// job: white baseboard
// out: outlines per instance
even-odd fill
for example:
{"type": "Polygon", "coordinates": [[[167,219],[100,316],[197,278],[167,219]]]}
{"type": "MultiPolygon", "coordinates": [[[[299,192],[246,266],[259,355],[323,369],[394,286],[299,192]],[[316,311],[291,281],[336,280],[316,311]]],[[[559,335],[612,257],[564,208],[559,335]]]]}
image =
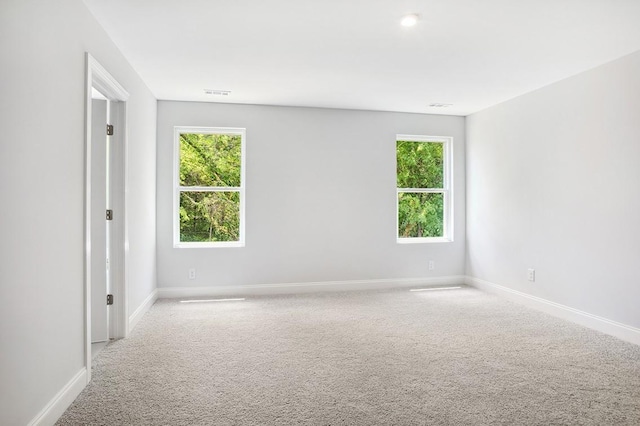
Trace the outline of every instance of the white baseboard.
{"type": "Polygon", "coordinates": [[[605,318],[535,296],[511,289],[507,287],[473,277],[467,276],[464,281],[467,285],[504,297],[532,308],[595,330],[621,339],[640,346],[640,329],[605,318]]]}
{"type": "Polygon", "coordinates": [[[158,289],[155,289],[142,303],[135,311],[134,313],[129,316],[129,332],[131,332],[140,320],[144,315],[153,305],[158,298],[158,289]]]}
{"type": "Polygon", "coordinates": [[[447,285],[459,285],[464,283],[465,277],[461,275],[453,276],[422,278],[382,279],[337,281],[273,284],[226,286],[198,287],[170,287],[158,288],[158,298],[203,297],[269,295],[282,294],[291,294],[321,292],[344,291],[399,288],[415,287],[422,286],[427,287],[447,285]]]}
{"type": "Polygon", "coordinates": [[[28,423],[28,426],[49,426],[54,425],[59,418],[83,390],[87,383],[87,370],[83,367],[54,397],[42,410],[35,418],[28,423]]]}

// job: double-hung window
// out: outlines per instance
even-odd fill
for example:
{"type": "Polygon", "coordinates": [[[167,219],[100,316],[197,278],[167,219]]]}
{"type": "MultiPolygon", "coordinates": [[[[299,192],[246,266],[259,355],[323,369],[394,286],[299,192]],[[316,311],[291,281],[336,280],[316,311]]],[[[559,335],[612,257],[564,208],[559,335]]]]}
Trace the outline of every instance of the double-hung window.
{"type": "Polygon", "coordinates": [[[231,247],[244,246],[244,226],[245,188],[244,184],[245,160],[245,129],[231,128],[174,127],[174,154],[175,158],[174,175],[174,247],[231,247]]]}
{"type": "Polygon", "coordinates": [[[397,242],[402,243],[425,242],[444,242],[453,240],[451,175],[452,153],[452,138],[406,135],[397,135],[396,140],[397,207],[397,242]]]}

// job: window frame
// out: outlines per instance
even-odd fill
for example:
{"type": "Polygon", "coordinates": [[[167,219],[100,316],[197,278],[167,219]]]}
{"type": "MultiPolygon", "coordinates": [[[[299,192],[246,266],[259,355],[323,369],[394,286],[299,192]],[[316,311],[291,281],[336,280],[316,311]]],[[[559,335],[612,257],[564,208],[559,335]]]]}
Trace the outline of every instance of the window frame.
{"type": "Polygon", "coordinates": [[[245,181],[246,159],[246,128],[208,127],[183,126],[174,126],[173,183],[173,248],[210,248],[245,247],[245,194],[246,186],[245,181]],[[240,187],[184,186],[180,185],[180,134],[214,134],[239,135],[241,139],[240,187]],[[239,237],[237,241],[188,242],[180,242],[180,192],[239,192],[239,237]]]}
{"type": "Polygon", "coordinates": [[[453,137],[397,134],[394,147],[396,169],[395,178],[396,182],[395,201],[395,217],[396,215],[395,228],[396,242],[400,244],[433,243],[454,242],[453,211],[453,137]],[[397,178],[398,174],[397,165],[397,145],[399,141],[422,143],[443,143],[443,188],[399,188],[397,178]],[[443,237],[400,237],[399,232],[399,197],[400,193],[442,193],[444,198],[443,205],[443,237]]]}

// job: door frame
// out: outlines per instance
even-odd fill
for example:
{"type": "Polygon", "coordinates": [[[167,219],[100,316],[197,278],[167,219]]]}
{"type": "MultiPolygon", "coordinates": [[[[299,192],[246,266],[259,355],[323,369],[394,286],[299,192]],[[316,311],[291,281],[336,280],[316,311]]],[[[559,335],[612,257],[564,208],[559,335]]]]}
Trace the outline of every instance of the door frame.
{"type": "Polygon", "coordinates": [[[128,232],[126,211],[127,169],[127,102],[130,95],[107,70],[87,52],[85,58],[86,71],[85,78],[85,156],[84,160],[85,174],[84,223],[84,333],[85,365],[87,373],[87,384],[91,378],[91,258],[92,254],[91,245],[91,213],[92,182],[91,157],[93,145],[91,134],[92,87],[94,87],[111,102],[117,105],[115,116],[111,115],[111,120],[117,127],[111,140],[114,151],[112,155],[109,173],[111,177],[111,207],[114,211],[114,219],[110,225],[111,253],[110,257],[111,293],[115,296],[109,317],[109,338],[124,338],[128,336],[129,326],[127,315],[128,288],[127,277],[128,232]]]}

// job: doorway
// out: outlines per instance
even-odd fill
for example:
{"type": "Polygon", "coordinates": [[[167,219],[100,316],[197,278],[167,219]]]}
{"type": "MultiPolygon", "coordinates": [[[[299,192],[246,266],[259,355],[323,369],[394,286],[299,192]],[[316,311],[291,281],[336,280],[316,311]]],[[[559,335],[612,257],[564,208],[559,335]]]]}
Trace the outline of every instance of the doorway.
{"type": "Polygon", "coordinates": [[[110,293],[109,260],[109,222],[106,218],[106,213],[109,208],[109,147],[111,136],[107,134],[107,125],[109,124],[110,102],[105,96],[94,87],[92,87],[91,142],[91,215],[91,330],[92,358],[95,358],[96,354],[110,340],[109,329],[109,306],[107,302],[110,293]]]}
{"type": "Polygon", "coordinates": [[[129,93],[87,52],[86,58],[85,173],[85,332],[85,366],[87,370],[87,383],[91,377],[92,343],[104,344],[112,339],[125,338],[128,333],[126,265],[126,214],[125,207],[126,179],[126,107],[129,93]]]}

